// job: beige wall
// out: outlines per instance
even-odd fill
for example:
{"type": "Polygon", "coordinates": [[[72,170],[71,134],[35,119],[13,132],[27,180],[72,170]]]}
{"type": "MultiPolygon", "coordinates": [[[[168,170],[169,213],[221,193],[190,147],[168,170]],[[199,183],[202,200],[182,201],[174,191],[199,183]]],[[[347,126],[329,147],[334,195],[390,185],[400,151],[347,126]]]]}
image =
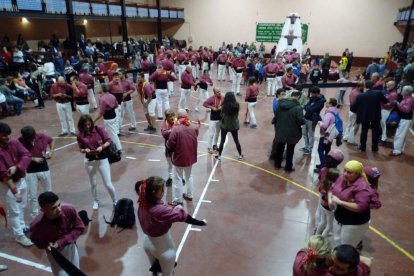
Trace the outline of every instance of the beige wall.
{"type": "MultiPolygon", "coordinates": [[[[194,46],[205,45],[212,45],[215,49],[223,42],[248,42],[255,41],[255,29],[256,23],[283,23],[288,13],[297,12],[301,15],[302,21],[309,24],[308,44],[303,48],[310,47],[313,54],[322,54],[329,51],[333,55],[340,55],[345,48],[353,50],[355,55],[360,57],[383,56],[390,45],[397,41],[402,41],[402,35],[393,24],[399,8],[411,5],[411,0],[296,0],[292,1],[272,0],[174,0],[161,0],[161,6],[167,6],[184,7],[186,22],[190,22],[191,32],[194,46]]],[[[178,39],[188,39],[190,34],[188,24],[183,24],[174,36],[178,39]]],[[[270,49],[270,44],[266,47],[270,49]]]]}

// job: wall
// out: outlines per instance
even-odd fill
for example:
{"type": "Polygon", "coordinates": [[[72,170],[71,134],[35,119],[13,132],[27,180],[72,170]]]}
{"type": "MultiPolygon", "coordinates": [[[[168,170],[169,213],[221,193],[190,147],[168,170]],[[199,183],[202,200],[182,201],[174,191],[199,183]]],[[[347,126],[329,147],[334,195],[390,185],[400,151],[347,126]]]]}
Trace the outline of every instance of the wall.
{"type": "MultiPolygon", "coordinates": [[[[37,49],[37,44],[40,39],[48,42],[53,34],[56,34],[58,38],[62,41],[68,36],[67,25],[67,21],[65,20],[38,19],[28,18],[29,23],[25,24],[22,23],[20,18],[0,18],[0,26],[8,26],[0,31],[0,40],[4,35],[8,35],[11,41],[16,41],[18,33],[21,33],[32,49],[37,49]]],[[[111,32],[113,42],[118,41],[122,41],[122,36],[120,32],[121,21],[107,21],[89,20],[85,26],[86,36],[94,41],[97,38],[110,42],[111,38],[110,34],[111,32]]],[[[128,35],[134,37],[153,38],[156,34],[156,22],[143,22],[127,21],[128,35]]],[[[162,27],[164,35],[174,36],[182,23],[171,23],[163,23],[162,27]]],[[[83,20],[76,20],[74,25],[83,25],[83,20]]]]}
{"type": "MultiPolygon", "coordinates": [[[[255,41],[255,23],[282,23],[287,15],[292,12],[298,12],[301,16],[302,22],[309,24],[308,44],[303,48],[310,47],[313,54],[321,55],[327,52],[339,56],[346,47],[354,51],[354,55],[362,57],[383,56],[390,45],[397,41],[402,41],[402,35],[393,24],[399,8],[411,5],[411,0],[328,0],[297,0],[293,1],[273,0],[258,0],[254,1],[244,0],[163,0],[161,6],[172,6],[185,8],[185,20],[190,24],[194,46],[205,45],[212,45],[215,49],[224,41],[230,43],[255,41]]],[[[183,24],[176,34],[176,39],[186,39],[190,36],[189,24],[183,24]]],[[[267,49],[272,48],[269,43],[267,49]]]]}

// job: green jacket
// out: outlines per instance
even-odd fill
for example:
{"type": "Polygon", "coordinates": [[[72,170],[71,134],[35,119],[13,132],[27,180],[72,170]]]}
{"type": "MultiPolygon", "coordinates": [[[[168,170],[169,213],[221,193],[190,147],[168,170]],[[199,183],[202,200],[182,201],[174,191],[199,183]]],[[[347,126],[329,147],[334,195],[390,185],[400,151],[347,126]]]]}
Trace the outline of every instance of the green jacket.
{"type": "Polygon", "coordinates": [[[279,107],[276,112],[275,121],[275,132],[276,130],[275,138],[276,142],[280,143],[295,144],[299,142],[302,136],[301,126],[306,123],[303,114],[303,110],[299,103],[296,99],[287,98],[279,100],[279,107]]]}

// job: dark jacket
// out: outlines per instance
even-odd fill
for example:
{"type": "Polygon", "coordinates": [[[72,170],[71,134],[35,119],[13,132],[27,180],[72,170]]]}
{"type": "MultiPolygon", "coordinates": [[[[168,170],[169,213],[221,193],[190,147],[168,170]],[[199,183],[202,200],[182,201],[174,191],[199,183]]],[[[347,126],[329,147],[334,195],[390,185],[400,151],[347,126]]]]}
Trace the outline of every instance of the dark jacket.
{"type": "Polygon", "coordinates": [[[357,121],[356,119],[357,124],[372,122],[379,122],[381,119],[381,103],[387,103],[388,101],[380,90],[367,90],[366,92],[359,95],[350,109],[353,112],[357,114],[357,121]]]}
{"type": "Polygon", "coordinates": [[[305,112],[305,119],[308,120],[312,121],[316,123],[321,120],[320,113],[324,106],[325,101],[326,103],[326,97],[325,99],[324,95],[320,95],[316,97],[311,97],[308,102],[305,106],[304,108],[305,112]]]}
{"type": "Polygon", "coordinates": [[[275,141],[279,143],[295,144],[298,143],[302,136],[301,125],[305,124],[305,120],[303,114],[303,110],[298,101],[294,99],[281,99],[279,102],[279,107],[276,112],[275,121],[275,131],[276,129],[275,141]]]}

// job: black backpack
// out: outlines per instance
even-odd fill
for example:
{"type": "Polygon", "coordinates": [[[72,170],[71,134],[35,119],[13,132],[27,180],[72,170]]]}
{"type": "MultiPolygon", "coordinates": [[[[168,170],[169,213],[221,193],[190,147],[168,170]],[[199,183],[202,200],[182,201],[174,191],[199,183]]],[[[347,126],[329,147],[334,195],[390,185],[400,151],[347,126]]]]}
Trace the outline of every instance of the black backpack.
{"type": "Polygon", "coordinates": [[[123,198],[119,200],[118,200],[115,206],[114,214],[112,219],[113,220],[109,222],[104,218],[105,222],[113,227],[116,225],[118,227],[123,228],[120,232],[126,228],[132,228],[135,224],[136,220],[135,219],[134,205],[132,200],[127,198],[123,198]]]}

